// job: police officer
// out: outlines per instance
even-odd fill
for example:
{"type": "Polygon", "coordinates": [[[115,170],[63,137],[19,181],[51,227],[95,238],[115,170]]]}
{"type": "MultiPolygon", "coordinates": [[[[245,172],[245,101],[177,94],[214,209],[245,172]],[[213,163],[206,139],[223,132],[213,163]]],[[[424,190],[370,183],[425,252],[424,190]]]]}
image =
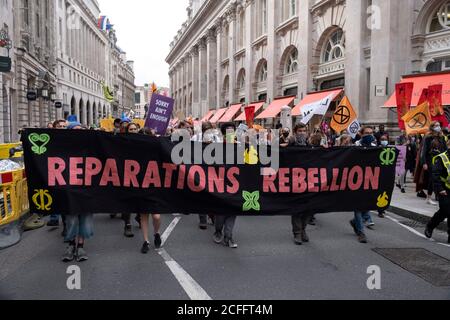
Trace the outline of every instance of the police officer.
{"type": "MultiPolygon", "coordinates": [[[[432,173],[434,189],[439,198],[439,203],[440,209],[434,216],[426,227],[425,234],[427,238],[431,238],[435,229],[447,218],[448,230],[448,242],[450,245],[450,152],[448,149],[446,152],[439,155],[433,159],[433,168],[432,173]]],[[[447,141],[447,147],[450,148],[450,141],[447,141]]]]}

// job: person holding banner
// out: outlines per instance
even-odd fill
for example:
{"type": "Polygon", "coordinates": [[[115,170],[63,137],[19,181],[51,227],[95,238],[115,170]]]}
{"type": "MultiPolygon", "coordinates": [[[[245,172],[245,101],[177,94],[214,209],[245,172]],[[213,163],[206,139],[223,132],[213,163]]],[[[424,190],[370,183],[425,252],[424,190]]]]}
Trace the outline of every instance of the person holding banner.
{"type": "MultiPolygon", "coordinates": [[[[306,232],[307,225],[311,222],[313,214],[311,213],[304,214],[293,215],[291,220],[294,237],[294,244],[299,245],[309,242],[309,238],[306,232]]],[[[289,147],[309,147],[309,136],[307,132],[307,127],[303,124],[297,124],[294,129],[294,136],[290,140],[289,147]]]]}
{"type": "MultiPolygon", "coordinates": [[[[94,223],[93,214],[82,214],[78,215],[65,215],[66,231],[65,242],[69,244],[62,258],[62,262],[71,262],[75,260],[78,262],[83,262],[88,260],[88,256],[85,249],[84,250],[85,241],[93,237],[94,233],[94,223]]],[[[71,122],[68,127],[69,130],[84,130],[84,129],[79,122],[71,122]]]]}
{"type": "MultiPolygon", "coordinates": [[[[350,221],[350,225],[351,225],[355,233],[358,237],[358,241],[361,243],[368,243],[367,238],[364,232],[364,223],[365,221],[370,223],[372,220],[370,212],[366,212],[356,211],[354,217],[354,219],[350,221]]],[[[377,147],[376,139],[374,135],[373,129],[370,127],[363,127],[361,131],[362,136],[361,140],[356,143],[356,146],[367,148],[373,147],[377,147]]]]}
{"type": "MultiPolygon", "coordinates": [[[[440,209],[433,217],[426,227],[425,234],[427,238],[432,238],[434,230],[447,218],[448,236],[448,242],[450,245],[450,158],[450,152],[448,149],[447,151],[435,157],[433,160],[432,174],[434,189],[438,196],[440,209]]],[[[447,147],[450,148],[450,142],[447,142],[447,147]]]]}
{"type": "Polygon", "coordinates": [[[433,144],[434,146],[435,152],[442,153],[447,150],[446,141],[444,137],[442,132],[442,128],[440,123],[436,121],[431,123],[430,130],[430,134],[426,136],[423,142],[423,146],[420,157],[420,163],[423,168],[425,172],[425,183],[427,183],[427,204],[432,205],[438,205],[431,198],[433,194],[433,183],[432,172],[433,148],[433,144]]]}
{"type": "MultiPolygon", "coordinates": [[[[215,228],[216,232],[214,234],[213,239],[216,244],[221,244],[221,243],[227,247],[234,249],[238,248],[237,244],[233,238],[233,231],[235,224],[237,216],[215,216],[215,228]]],[[[221,126],[221,131],[224,138],[224,143],[236,143],[235,134],[236,130],[236,126],[232,123],[226,123],[221,126]]]]}

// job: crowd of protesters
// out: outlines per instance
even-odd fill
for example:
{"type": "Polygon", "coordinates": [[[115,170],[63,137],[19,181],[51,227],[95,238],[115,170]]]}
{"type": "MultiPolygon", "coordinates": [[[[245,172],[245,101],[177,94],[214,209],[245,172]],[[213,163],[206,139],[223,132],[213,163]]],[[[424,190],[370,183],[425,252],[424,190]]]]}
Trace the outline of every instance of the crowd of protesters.
{"type": "MultiPolygon", "coordinates": [[[[433,172],[436,157],[447,151],[449,130],[443,130],[439,123],[435,122],[431,125],[429,135],[407,135],[404,131],[395,141],[395,146],[406,146],[405,173],[398,177],[397,186],[404,194],[408,173],[414,175],[417,188],[417,196],[425,198],[428,204],[436,205],[432,198],[434,191],[437,191],[436,199],[440,204],[441,208],[427,228],[426,234],[430,239],[434,229],[448,216],[449,204],[446,186],[439,188],[439,182],[435,182],[443,172],[433,172]]],[[[317,126],[312,129],[302,124],[298,124],[292,130],[278,125],[279,132],[278,136],[257,134],[259,143],[270,144],[273,139],[278,139],[280,148],[300,148],[393,147],[391,139],[384,126],[380,126],[377,131],[368,126],[362,128],[355,138],[347,134],[337,134],[325,124],[317,126]]],[[[62,217],[64,229],[62,235],[68,246],[61,260],[68,262],[76,260],[80,262],[88,259],[84,243],[94,235],[94,221],[92,213],[82,215],[62,217]]],[[[191,118],[167,130],[166,136],[170,136],[179,130],[188,130],[193,142],[212,143],[239,143],[239,135],[242,128],[237,128],[234,123],[226,123],[216,127],[209,122],[201,123],[199,127],[191,118]]],[[[233,234],[237,216],[229,216],[199,215],[199,228],[206,231],[209,223],[214,226],[213,242],[234,249],[238,247],[233,234]]],[[[163,243],[160,233],[161,217],[158,213],[136,214],[135,219],[141,229],[144,242],[140,251],[144,254],[150,251],[149,230],[149,218],[152,214],[155,248],[160,249],[163,243]]],[[[310,241],[307,231],[307,226],[317,224],[313,211],[292,216],[292,227],[295,244],[301,245],[310,241]]],[[[373,229],[374,223],[370,212],[362,212],[356,211],[350,224],[360,243],[368,243],[365,228],[373,229]]],[[[141,127],[127,118],[114,120],[113,134],[141,134],[156,137],[155,131],[141,127]]],[[[79,123],[74,116],[67,120],[60,120],[48,125],[47,128],[67,130],[105,130],[93,127],[88,128],[79,123]]],[[[131,214],[120,215],[124,223],[124,237],[134,238],[131,214]]],[[[52,215],[48,223],[49,227],[59,227],[59,216],[52,215]]],[[[378,217],[385,218],[385,211],[378,211],[378,217]]],[[[256,132],[264,128],[256,126],[256,132]]],[[[449,244],[450,242],[450,223],[449,225],[449,244]]],[[[117,215],[110,215],[113,220],[117,215]]]]}

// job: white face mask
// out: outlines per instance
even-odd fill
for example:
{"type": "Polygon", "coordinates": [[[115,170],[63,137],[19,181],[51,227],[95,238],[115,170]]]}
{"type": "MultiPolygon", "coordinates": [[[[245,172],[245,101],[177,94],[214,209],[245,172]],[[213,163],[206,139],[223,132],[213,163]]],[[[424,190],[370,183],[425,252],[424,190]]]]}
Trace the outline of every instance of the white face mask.
{"type": "Polygon", "coordinates": [[[387,147],[389,143],[387,142],[389,141],[381,141],[381,145],[384,147],[387,147]]]}
{"type": "Polygon", "coordinates": [[[440,133],[442,130],[443,129],[439,126],[436,127],[432,130],[437,133],[440,133]]]}

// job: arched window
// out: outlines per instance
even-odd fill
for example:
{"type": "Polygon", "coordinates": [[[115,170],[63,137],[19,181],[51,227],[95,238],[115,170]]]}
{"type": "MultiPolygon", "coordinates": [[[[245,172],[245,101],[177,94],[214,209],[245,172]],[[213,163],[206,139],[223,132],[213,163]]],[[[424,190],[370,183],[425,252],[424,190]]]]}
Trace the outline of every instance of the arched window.
{"type": "Polygon", "coordinates": [[[343,32],[340,28],[340,30],[335,31],[328,40],[325,45],[325,49],[324,53],[323,60],[324,63],[329,62],[343,58],[345,54],[345,37],[343,32]]]}
{"type": "Polygon", "coordinates": [[[263,82],[267,81],[268,74],[268,70],[267,61],[264,61],[261,65],[259,69],[257,81],[259,82],[263,82]]]}
{"type": "Polygon", "coordinates": [[[430,24],[428,32],[435,32],[440,31],[446,29],[450,29],[450,1],[448,1],[442,5],[435,14],[432,15],[430,24]]]}
{"type": "Polygon", "coordinates": [[[298,51],[295,47],[289,54],[289,55],[287,58],[285,66],[285,74],[292,74],[297,72],[298,70],[298,51]]]}
{"type": "Polygon", "coordinates": [[[238,89],[244,89],[245,87],[245,81],[246,79],[245,75],[245,71],[243,68],[239,73],[238,77],[237,86],[238,89]]]}

